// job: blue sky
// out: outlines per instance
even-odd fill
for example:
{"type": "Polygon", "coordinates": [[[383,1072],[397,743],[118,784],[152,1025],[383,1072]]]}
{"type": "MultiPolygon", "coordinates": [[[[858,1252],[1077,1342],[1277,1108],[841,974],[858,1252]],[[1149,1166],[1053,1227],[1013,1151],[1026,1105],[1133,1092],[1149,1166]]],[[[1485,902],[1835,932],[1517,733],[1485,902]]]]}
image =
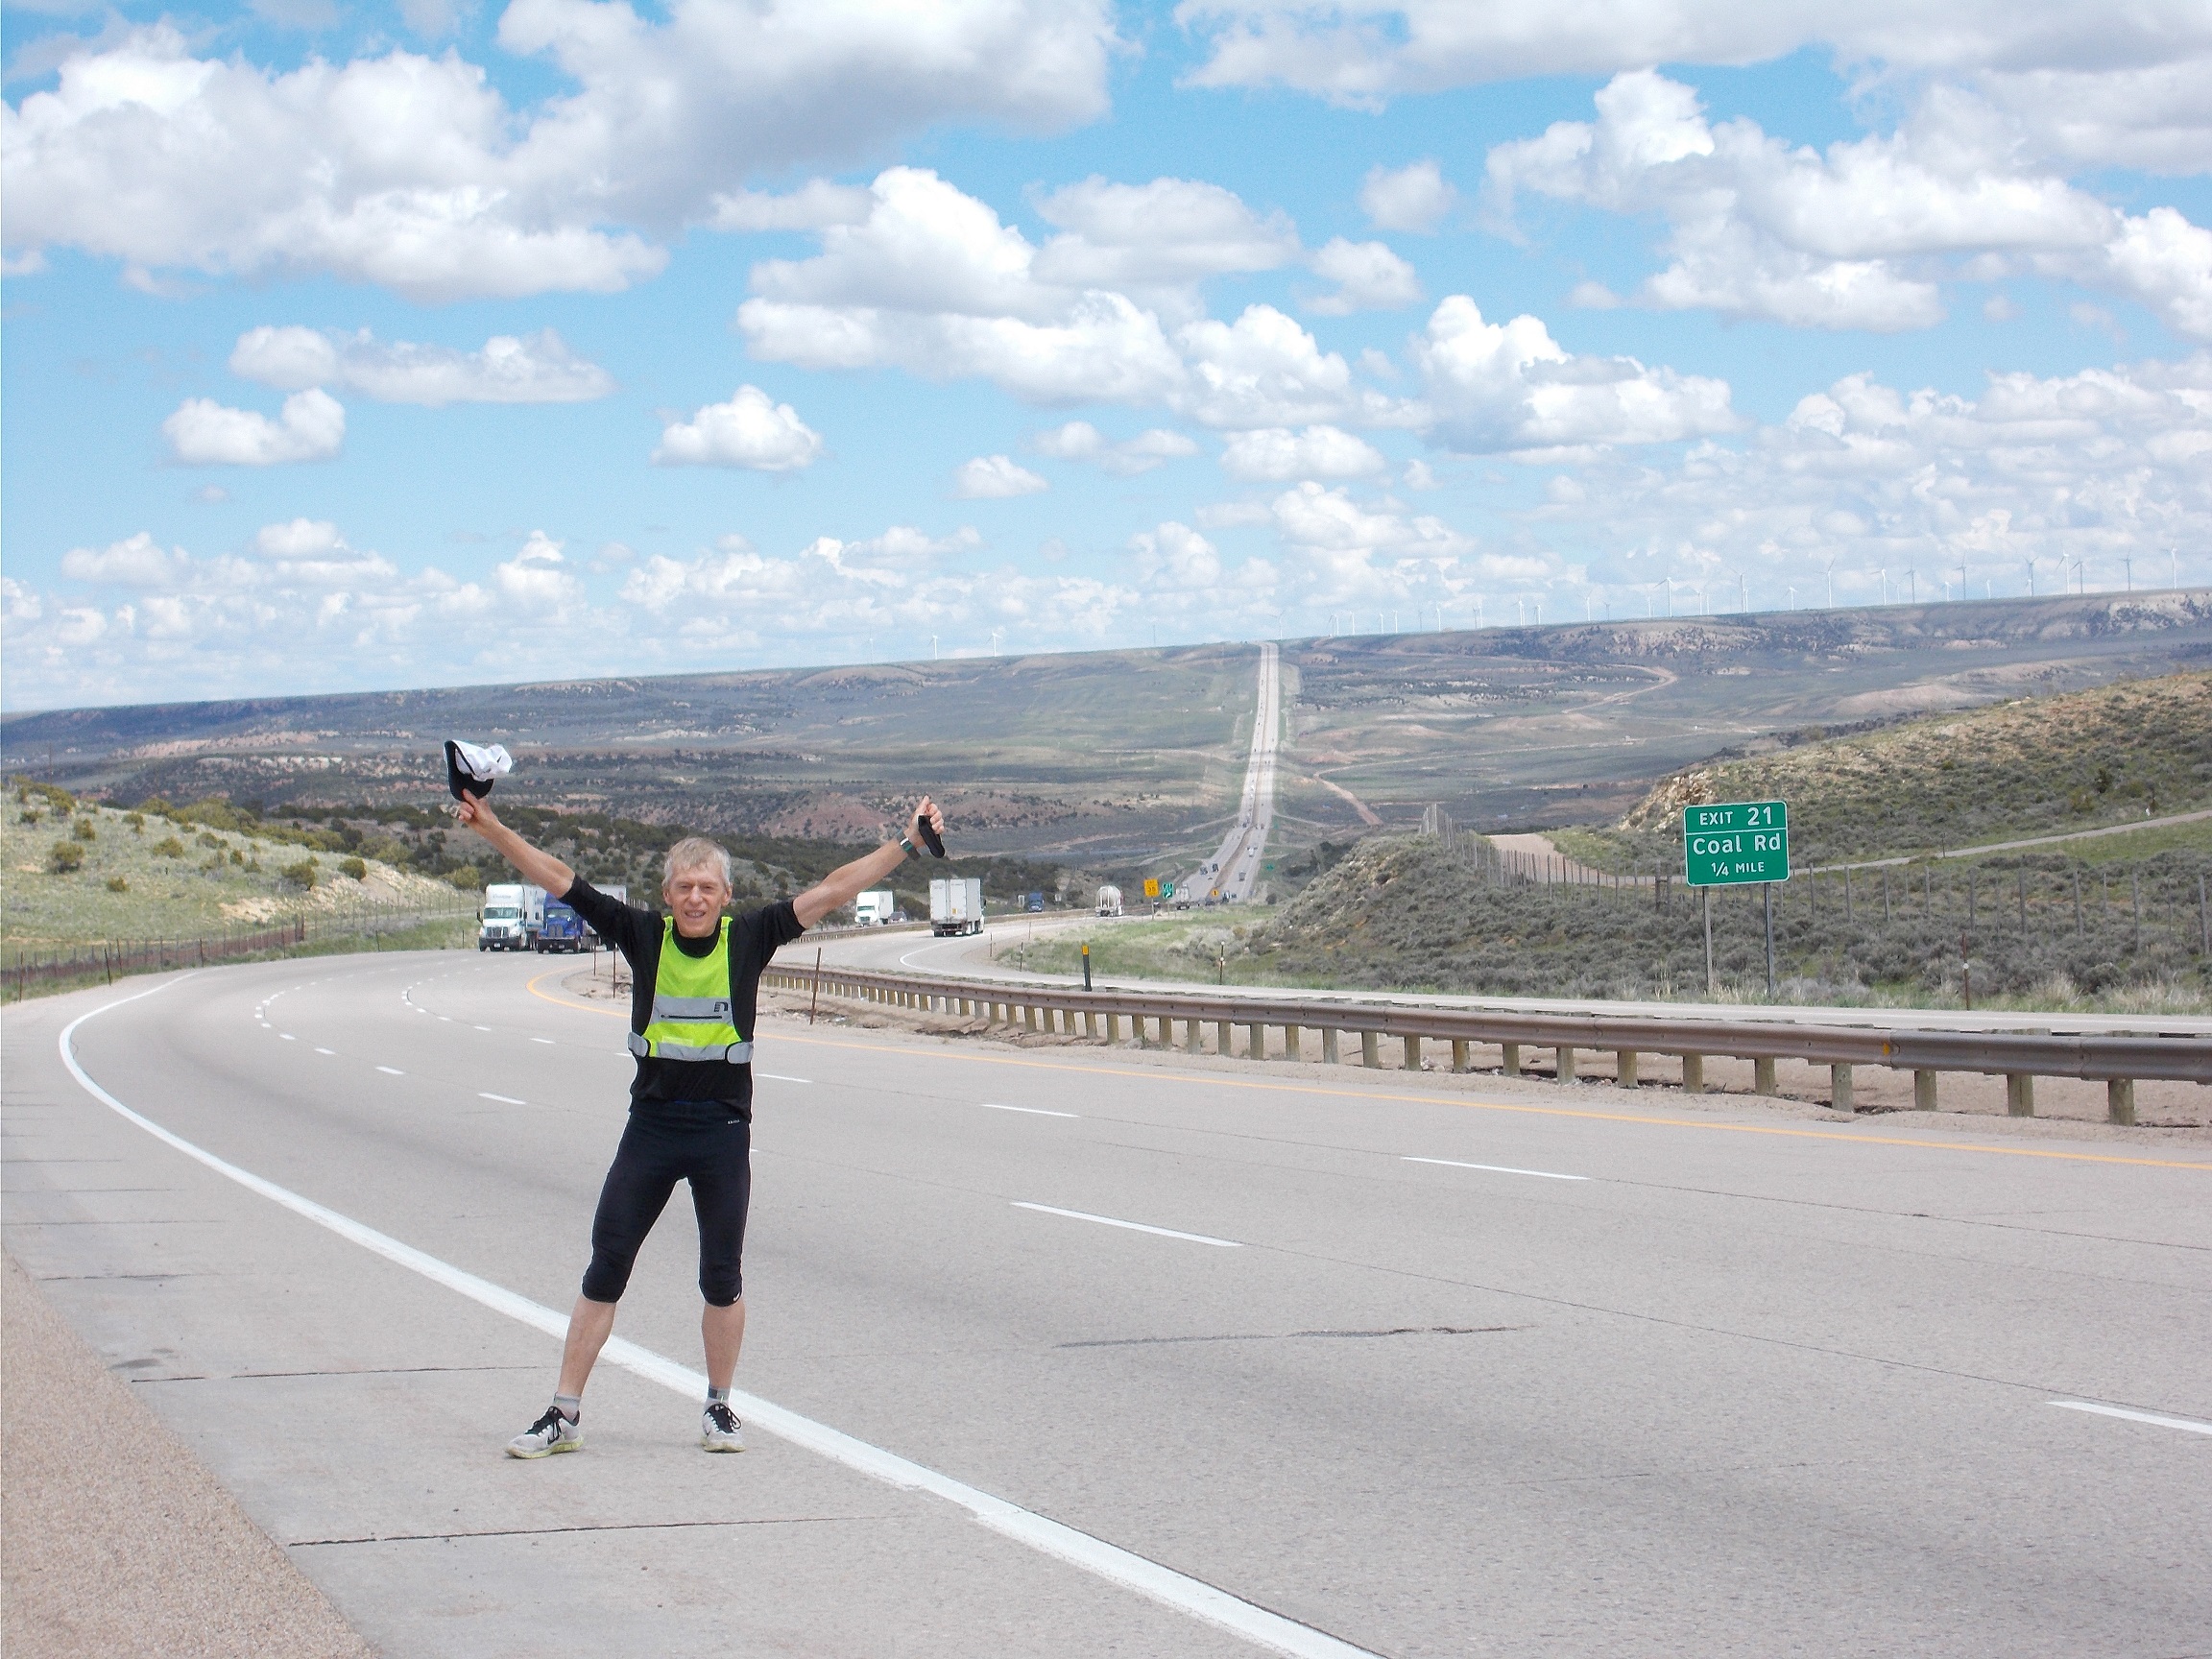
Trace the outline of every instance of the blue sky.
{"type": "Polygon", "coordinates": [[[292,0],[203,14],[45,0],[6,9],[5,705],[8,709],[1489,623],[1841,601],[2212,581],[2212,10],[2155,0],[2117,19],[2054,4],[1959,4],[1936,33],[1903,0],[1332,5],[1220,0],[1146,11],[1088,0],[960,0],[938,7],[698,0],[658,11],[591,0],[414,0],[396,10],[292,0]]]}

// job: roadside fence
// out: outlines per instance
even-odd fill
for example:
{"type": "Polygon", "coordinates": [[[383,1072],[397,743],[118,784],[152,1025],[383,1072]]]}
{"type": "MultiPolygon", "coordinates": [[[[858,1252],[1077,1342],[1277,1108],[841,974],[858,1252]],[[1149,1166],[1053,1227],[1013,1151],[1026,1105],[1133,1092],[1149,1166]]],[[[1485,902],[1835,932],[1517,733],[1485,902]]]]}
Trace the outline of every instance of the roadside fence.
{"type": "Polygon", "coordinates": [[[386,934],[439,921],[458,921],[473,916],[473,908],[405,906],[367,900],[332,910],[306,913],[180,939],[118,939],[49,947],[0,941],[0,985],[12,999],[21,1000],[35,989],[104,979],[108,984],[124,975],[205,966],[247,957],[282,954],[315,943],[348,937],[365,938],[372,949],[386,934]]]}
{"type": "Polygon", "coordinates": [[[1198,993],[1102,991],[805,967],[772,967],[762,984],[851,1000],[986,1021],[994,1026],[1238,1058],[1329,1065],[1347,1063],[1346,1037],[1358,1065],[1380,1069],[1384,1040],[1401,1045],[1405,1069],[1420,1070],[1426,1043],[1449,1044],[1452,1070],[1498,1070],[1508,1075],[1530,1074],[1529,1050],[1550,1051],[1556,1080],[1577,1082],[1585,1054],[1610,1052],[1617,1086],[1638,1087],[1647,1056],[1676,1059],[1684,1092],[1702,1093],[1707,1056],[1752,1060],[1755,1093],[1776,1094],[1775,1061],[1790,1058],[1830,1068],[1830,1105],[1842,1112],[1854,1110],[1854,1067],[1881,1066],[1912,1072],[1914,1109],[1937,1110],[1940,1077],[1948,1072],[2005,1076],[2009,1113],[2033,1117],[2035,1077],[2100,1079],[2106,1084],[2108,1121],[2132,1125],[2136,1080],[2176,1080],[2212,1086],[2212,1043],[2200,1036],[1947,1032],[1719,1019],[1547,1013],[1363,1004],[1298,998],[1216,998],[1198,993]]]}

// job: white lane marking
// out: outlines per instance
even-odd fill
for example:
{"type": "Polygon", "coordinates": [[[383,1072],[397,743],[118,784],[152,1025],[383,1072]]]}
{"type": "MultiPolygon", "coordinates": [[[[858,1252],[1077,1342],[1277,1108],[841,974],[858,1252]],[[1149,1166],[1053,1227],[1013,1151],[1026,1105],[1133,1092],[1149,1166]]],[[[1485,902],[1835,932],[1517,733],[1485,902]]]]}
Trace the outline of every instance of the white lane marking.
{"type": "Polygon", "coordinates": [[[530,1039],[533,1043],[547,1046],[555,1046],[554,1040],[546,1039],[540,1037],[533,1037],[530,1039]]]}
{"type": "Polygon", "coordinates": [[[761,1078],[794,1083],[810,1085],[813,1080],[798,1077],[757,1070],[756,1075],[761,1078]]]}
{"type": "Polygon", "coordinates": [[[2203,1434],[2212,1435],[2212,1423],[2153,1413],[2074,1400],[2053,1400],[2046,1403],[2054,1407],[2203,1434]]]}
{"type": "Polygon", "coordinates": [[[1076,1118],[1079,1115],[1064,1112],[1022,1106],[992,1103],[979,1103],[983,1109],[1050,1117],[1064,1118],[1076,1118]]]}
{"type": "Polygon", "coordinates": [[[397,1076],[406,1075],[401,1070],[387,1066],[379,1065],[375,1069],[380,1072],[391,1075],[397,1076]]]}
{"type": "Polygon", "coordinates": [[[296,1041],[297,1039],[293,1034],[287,1033],[281,1033],[281,1039],[285,1041],[296,1041]]]}
{"type": "Polygon", "coordinates": [[[1485,1165],[1440,1159],[1406,1156],[1401,1161],[1486,1171],[1568,1181],[1586,1181],[1587,1176],[1485,1165]]]}
{"type": "Polygon", "coordinates": [[[488,1092],[478,1092],[478,1097],[499,1103],[520,1105],[527,1105],[526,1101],[488,1092]]]}
{"type": "Polygon", "coordinates": [[[1034,1203],[1013,1201],[1013,1207],[1075,1219],[1222,1248],[1243,1248],[1241,1242],[1139,1223],[1121,1219],[1034,1203]]]}
{"type": "Polygon", "coordinates": [[[334,1056],[336,1051],[317,1046],[314,1050],[319,1054],[328,1056],[334,1056]]]}
{"type": "Polygon", "coordinates": [[[479,1032],[490,1032],[493,1029],[487,1025],[479,1025],[472,1027],[479,1032]]]}
{"type": "MultiPolygon", "coordinates": [[[[755,1396],[733,1390],[731,1406],[768,1433],[895,1487],[915,1490],[945,1500],[1008,1538],[1292,1659],[1379,1659],[1375,1654],[1180,1573],[755,1396]]],[[[166,1144],[263,1197],[426,1279],[561,1341],[566,1334],[567,1317],[220,1159],[126,1106],[90,1078],[75,1058],[70,1040],[78,1027],[101,1013],[170,988],[176,979],[82,1014],[60,1033],[59,1047],[65,1068],[92,1096],[166,1144]]],[[[602,1349],[603,1359],[695,1401],[708,1383],[704,1375],[616,1335],[602,1349]]]]}

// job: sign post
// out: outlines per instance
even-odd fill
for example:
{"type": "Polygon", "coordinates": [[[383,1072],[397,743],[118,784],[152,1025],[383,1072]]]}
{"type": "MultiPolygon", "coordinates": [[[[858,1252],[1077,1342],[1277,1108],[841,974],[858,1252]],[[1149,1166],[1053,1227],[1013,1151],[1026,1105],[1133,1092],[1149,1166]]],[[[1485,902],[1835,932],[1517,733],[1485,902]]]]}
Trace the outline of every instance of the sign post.
{"type": "Polygon", "coordinates": [[[1684,806],[1682,823],[1686,883],[1704,890],[1708,989],[1714,985],[1709,890],[1715,886],[1761,883],[1764,889],[1767,994],[1770,1001],[1776,993],[1772,883],[1790,879],[1791,868],[1786,803],[1774,801],[1684,806]]]}

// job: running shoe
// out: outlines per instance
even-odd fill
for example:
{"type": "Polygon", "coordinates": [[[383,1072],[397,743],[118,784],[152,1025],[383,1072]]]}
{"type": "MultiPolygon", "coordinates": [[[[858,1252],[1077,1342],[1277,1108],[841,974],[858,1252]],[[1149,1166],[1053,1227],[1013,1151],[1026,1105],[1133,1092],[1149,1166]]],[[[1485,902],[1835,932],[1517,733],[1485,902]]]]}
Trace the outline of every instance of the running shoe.
{"type": "Polygon", "coordinates": [[[552,1454],[579,1451],[583,1446],[580,1422],[564,1416],[557,1407],[549,1407],[525,1433],[517,1436],[506,1445],[506,1452],[510,1456],[526,1459],[542,1457],[552,1454]]]}
{"type": "Polygon", "coordinates": [[[710,1402],[705,1407],[702,1418],[701,1446],[705,1451],[719,1453],[736,1453],[744,1450],[740,1422],[728,1405],[721,1402],[710,1402]]]}

